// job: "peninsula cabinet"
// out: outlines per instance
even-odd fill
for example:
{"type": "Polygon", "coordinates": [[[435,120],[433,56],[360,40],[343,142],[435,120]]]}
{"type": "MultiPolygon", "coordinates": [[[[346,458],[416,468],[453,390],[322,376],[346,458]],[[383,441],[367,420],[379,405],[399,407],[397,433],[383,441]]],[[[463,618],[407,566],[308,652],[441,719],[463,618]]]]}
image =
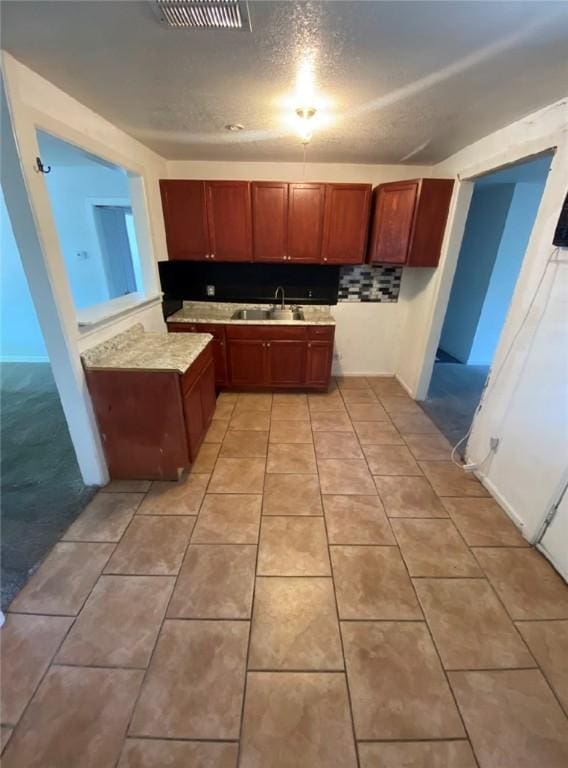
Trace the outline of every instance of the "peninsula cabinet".
{"type": "Polygon", "coordinates": [[[250,183],[245,181],[207,181],[161,180],[160,187],[169,260],[252,261],[252,245],[250,183]]]}
{"type": "Polygon", "coordinates": [[[171,370],[100,369],[86,369],[86,375],[111,479],[127,479],[176,480],[195,460],[215,411],[216,399],[212,345],[208,344],[184,374],[171,370]]]}
{"type": "Polygon", "coordinates": [[[378,186],[373,193],[371,232],[369,240],[368,261],[372,264],[388,264],[421,267],[434,267],[438,265],[454,182],[446,179],[419,179],[388,183],[378,186]]]}

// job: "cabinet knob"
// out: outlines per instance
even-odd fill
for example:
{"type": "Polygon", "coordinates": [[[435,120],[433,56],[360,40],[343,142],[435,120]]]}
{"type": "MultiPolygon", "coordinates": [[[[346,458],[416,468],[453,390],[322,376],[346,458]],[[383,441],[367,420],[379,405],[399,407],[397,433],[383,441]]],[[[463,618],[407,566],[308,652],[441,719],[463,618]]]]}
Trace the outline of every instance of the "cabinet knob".
{"type": "Polygon", "coordinates": [[[213,259],[215,258],[215,254],[214,253],[210,255],[210,258],[213,259]]]}
{"type": "Polygon", "coordinates": [[[266,343],[266,347],[270,347],[270,343],[268,343],[270,342],[266,343]]]}
{"type": "Polygon", "coordinates": [[[325,257],[324,256],[323,261],[327,261],[328,259],[329,258],[325,257]]]}
{"type": "Polygon", "coordinates": [[[205,254],[205,259],[209,259],[209,254],[205,254]]]}
{"type": "Polygon", "coordinates": [[[310,343],[307,344],[308,348],[311,348],[312,344],[310,343]]]}

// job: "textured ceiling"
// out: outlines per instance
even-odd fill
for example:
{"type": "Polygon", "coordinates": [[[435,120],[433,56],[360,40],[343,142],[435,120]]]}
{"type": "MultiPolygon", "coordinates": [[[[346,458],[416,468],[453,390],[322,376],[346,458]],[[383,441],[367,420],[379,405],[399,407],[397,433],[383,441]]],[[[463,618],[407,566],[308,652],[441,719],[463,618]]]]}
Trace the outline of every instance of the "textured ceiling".
{"type": "Polygon", "coordinates": [[[148,2],[32,1],[2,0],[2,46],[27,65],[168,159],[291,161],[302,159],[302,146],[290,125],[298,70],[310,60],[316,85],[318,116],[325,118],[308,148],[308,161],[322,162],[383,163],[435,163],[490,132],[568,94],[568,3],[556,2],[249,2],[253,32],[174,30],[160,25],[148,2]],[[224,124],[241,122],[246,129],[237,135],[226,132],[224,124]]]}

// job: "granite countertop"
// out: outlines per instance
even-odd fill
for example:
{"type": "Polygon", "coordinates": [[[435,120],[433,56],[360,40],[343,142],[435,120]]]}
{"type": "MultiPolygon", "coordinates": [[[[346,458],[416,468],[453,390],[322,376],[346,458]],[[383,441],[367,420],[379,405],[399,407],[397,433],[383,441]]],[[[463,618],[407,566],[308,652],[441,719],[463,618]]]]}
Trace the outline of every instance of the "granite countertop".
{"type": "Polygon", "coordinates": [[[127,330],[109,339],[82,353],[81,357],[85,368],[92,370],[103,369],[144,370],[186,372],[213,337],[209,334],[200,333],[184,334],[146,332],[140,323],[127,330]]]}
{"type": "Polygon", "coordinates": [[[335,320],[331,314],[329,306],[301,306],[305,319],[301,321],[278,320],[272,319],[250,320],[232,319],[232,314],[236,311],[242,309],[271,309],[274,304],[262,304],[215,302],[184,302],[183,308],[167,318],[167,322],[204,323],[217,324],[264,325],[335,325],[335,320]]]}

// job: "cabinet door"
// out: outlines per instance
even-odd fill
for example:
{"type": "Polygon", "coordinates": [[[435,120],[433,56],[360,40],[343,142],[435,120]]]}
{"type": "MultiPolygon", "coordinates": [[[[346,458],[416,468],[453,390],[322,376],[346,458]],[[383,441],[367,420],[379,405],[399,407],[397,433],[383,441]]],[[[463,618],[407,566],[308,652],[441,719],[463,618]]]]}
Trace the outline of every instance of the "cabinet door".
{"type": "Polygon", "coordinates": [[[252,182],[253,245],[254,261],[287,261],[288,185],[283,182],[252,182]]]}
{"type": "Polygon", "coordinates": [[[201,387],[201,381],[199,378],[189,390],[184,393],[184,413],[188,443],[190,460],[193,464],[197,456],[203,437],[205,426],[203,411],[201,387]]]}
{"type": "Polygon", "coordinates": [[[322,256],[322,262],[341,264],[358,264],[363,262],[367,234],[371,193],[371,185],[363,184],[326,184],[322,256]]]}
{"type": "Polygon", "coordinates": [[[230,382],[232,386],[262,386],[265,382],[265,341],[251,339],[229,339],[228,344],[228,355],[230,382]]]}
{"type": "Polygon", "coordinates": [[[321,252],[325,188],[324,184],[306,184],[289,184],[288,231],[288,260],[295,262],[302,262],[319,263],[321,259],[321,252]]]}
{"type": "Polygon", "coordinates": [[[236,181],[207,181],[206,185],[207,213],[210,247],[210,258],[219,261],[248,261],[252,260],[251,225],[250,182],[236,181]]]}
{"type": "Polygon", "coordinates": [[[168,180],[161,180],[160,185],[169,260],[202,260],[209,252],[209,246],[205,199],[205,187],[203,181],[168,180]]]}
{"type": "Polygon", "coordinates": [[[305,379],[305,367],[306,341],[299,341],[273,340],[266,342],[267,376],[267,384],[277,386],[301,386],[305,379]]]}
{"type": "Polygon", "coordinates": [[[414,216],[419,183],[418,181],[384,184],[377,188],[373,216],[373,222],[370,246],[370,263],[403,264],[407,262],[411,241],[414,216]]]}
{"type": "Polygon", "coordinates": [[[333,344],[327,342],[309,341],[307,347],[306,384],[316,386],[327,386],[330,380],[333,349],[333,344]]]}
{"type": "Polygon", "coordinates": [[[207,428],[213,416],[216,406],[215,371],[212,359],[202,373],[199,380],[200,388],[202,410],[203,422],[203,430],[207,428]]]}

